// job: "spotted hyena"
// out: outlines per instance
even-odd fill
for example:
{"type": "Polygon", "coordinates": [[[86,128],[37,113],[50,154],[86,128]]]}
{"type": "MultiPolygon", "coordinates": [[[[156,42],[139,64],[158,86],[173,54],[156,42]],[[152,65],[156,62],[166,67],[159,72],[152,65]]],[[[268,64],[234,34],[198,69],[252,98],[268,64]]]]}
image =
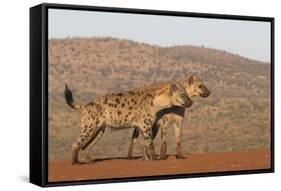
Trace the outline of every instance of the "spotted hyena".
{"type": "MultiPolygon", "coordinates": [[[[176,158],[184,158],[181,151],[181,143],[182,125],[185,113],[185,108],[177,105],[175,105],[169,108],[166,108],[158,112],[155,123],[153,124],[152,131],[152,140],[156,137],[159,127],[161,131],[161,140],[160,159],[165,159],[166,157],[167,146],[166,139],[166,132],[168,127],[174,127],[175,131],[176,145],[176,158]]],[[[199,76],[195,74],[189,77],[182,78],[178,83],[185,88],[187,93],[189,97],[197,96],[204,97],[208,97],[211,93],[209,89],[205,85],[202,80],[198,77],[199,76]]],[[[139,131],[135,127],[132,137],[130,145],[127,156],[128,158],[132,158],[132,156],[134,145],[137,140],[139,136],[139,131]]],[[[146,86],[139,91],[144,91],[148,88],[146,86]]]]}
{"type": "Polygon", "coordinates": [[[176,83],[168,84],[156,86],[149,91],[143,92],[137,92],[131,91],[123,93],[107,95],[96,99],[86,105],[81,105],[75,102],[73,99],[71,90],[66,85],[65,94],[65,98],[67,103],[71,108],[80,110],[82,111],[81,128],[80,134],[72,147],[72,164],[79,163],[78,157],[79,155],[79,151],[86,149],[86,153],[87,161],[91,162],[90,151],[92,148],[103,134],[107,128],[117,129],[128,128],[137,128],[142,139],[143,156],[145,160],[152,160],[155,158],[154,153],[154,149],[152,139],[152,126],[155,121],[157,112],[163,109],[173,106],[190,107],[193,102],[188,96],[185,89],[180,85],[176,83]]]}

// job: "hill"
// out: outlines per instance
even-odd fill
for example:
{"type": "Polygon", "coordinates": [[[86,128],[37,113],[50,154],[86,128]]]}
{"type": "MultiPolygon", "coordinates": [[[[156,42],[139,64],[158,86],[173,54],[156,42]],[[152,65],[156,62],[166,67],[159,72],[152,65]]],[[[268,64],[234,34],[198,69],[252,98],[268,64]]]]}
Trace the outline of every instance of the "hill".
{"type": "Polygon", "coordinates": [[[198,72],[212,87],[215,96],[228,96],[243,97],[247,96],[252,97],[264,97],[269,95],[269,65],[260,62],[247,59],[227,52],[203,47],[185,46],[180,46],[165,48],[158,47],[132,41],[108,38],[72,38],[68,39],[58,40],[53,39],[49,40],[49,71],[51,83],[50,89],[50,93],[57,93],[62,91],[63,87],[61,82],[71,83],[71,87],[76,88],[79,94],[88,93],[99,95],[105,94],[109,91],[116,92],[134,88],[141,85],[145,85],[165,81],[174,81],[184,75],[194,72],[198,72]]]}

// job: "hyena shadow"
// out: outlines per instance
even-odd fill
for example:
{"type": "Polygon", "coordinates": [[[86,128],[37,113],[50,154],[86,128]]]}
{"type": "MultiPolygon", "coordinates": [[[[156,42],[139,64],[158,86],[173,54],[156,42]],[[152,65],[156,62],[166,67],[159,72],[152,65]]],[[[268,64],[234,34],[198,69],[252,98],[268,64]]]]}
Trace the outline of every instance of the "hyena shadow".
{"type": "MultiPolygon", "coordinates": [[[[93,159],[92,158],[91,163],[95,163],[107,161],[114,160],[142,160],[143,157],[141,156],[134,156],[133,158],[129,159],[126,157],[113,157],[103,158],[93,159]]],[[[88,160],[87,162],[81,161],[80,164],[89,164],[88,160]]]]}
{"type": "MultiPolygon", "coordinates": [[[[92,159],[91,161],[92,163],[96,163],[108,161],[113,160],[123,160],[134,161],[132,160],[146,161],[143,158],[143,156],[135,156],[130,158],[126,157],[110,157],[104,158],[92,159]]],[[[160,161],[165,159],[161,159],[160,155],[156,155],[156,160],[159,160],[160,161]]],[[[167,158],[171,157],[175,157],[177,155],[170,154],[172,155],[167,155],[167,158]]],[[[89,162],[85,162],[81,161],[80,164],[89,164],[89,162]]]]}

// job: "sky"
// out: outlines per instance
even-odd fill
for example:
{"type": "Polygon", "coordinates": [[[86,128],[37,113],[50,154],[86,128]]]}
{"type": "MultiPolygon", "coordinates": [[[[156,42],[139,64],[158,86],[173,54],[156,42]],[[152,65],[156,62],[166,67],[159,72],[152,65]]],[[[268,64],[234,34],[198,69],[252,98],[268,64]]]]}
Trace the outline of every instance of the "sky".
{"type": "Polygon", "coordinates": [[[197,18],[173,16],[144,15],[140,14],[114,13],[90,11],[55,9],[49,9],[48,26],[48,30],[49,38],[84,37],[108,37],[128,39],[160,46],[190,45],[201,46],[223,50],[248,58],[265,62],[270,62],[270,22],[256,21],[249,21],[222,19],[197,18]]]}

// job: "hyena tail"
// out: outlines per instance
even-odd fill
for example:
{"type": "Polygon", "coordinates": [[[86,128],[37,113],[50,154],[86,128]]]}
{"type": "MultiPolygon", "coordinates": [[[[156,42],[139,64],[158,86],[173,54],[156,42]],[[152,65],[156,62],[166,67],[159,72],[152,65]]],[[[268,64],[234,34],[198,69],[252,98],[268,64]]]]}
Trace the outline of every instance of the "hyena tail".
{"type": "Polygon", "coordinates": [[[79,110],[84,108],[85,107],[75,102],[73,98],[71,90],[68,88],[67,83],[65,86],[64,96],[65,95],[66,102],[70,107],[74,109],[79,110]]]}

